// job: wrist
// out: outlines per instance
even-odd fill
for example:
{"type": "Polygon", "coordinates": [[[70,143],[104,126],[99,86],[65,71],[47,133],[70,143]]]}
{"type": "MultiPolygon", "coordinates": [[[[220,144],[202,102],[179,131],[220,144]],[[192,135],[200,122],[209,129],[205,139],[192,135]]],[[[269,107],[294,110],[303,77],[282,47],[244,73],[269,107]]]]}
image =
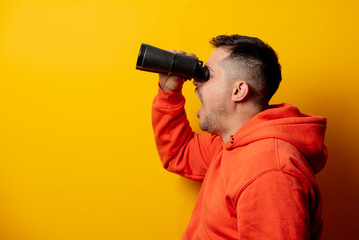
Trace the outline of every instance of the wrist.
{"type": "Polygon", "coordinates": [[[185,99],[182,93],[182,89],[177,90],[179,91],[171,92],[167,92],[160,87],[158,89],[158,93],[156,97],[155,106],[159,108],[168,108],[168,107],[171,108],[176,107],[185,103],[185,99]]]}
{"type": "Polygon", "coordinates": [[[177,92],[181,90],[182,88],[182,86],[181,86],[176,89],[170,89],[165,86],[162,86],[160,82],[158,84],[161,89],[166,92],[170,92],[168,93],[173,92],[177,92]]]}

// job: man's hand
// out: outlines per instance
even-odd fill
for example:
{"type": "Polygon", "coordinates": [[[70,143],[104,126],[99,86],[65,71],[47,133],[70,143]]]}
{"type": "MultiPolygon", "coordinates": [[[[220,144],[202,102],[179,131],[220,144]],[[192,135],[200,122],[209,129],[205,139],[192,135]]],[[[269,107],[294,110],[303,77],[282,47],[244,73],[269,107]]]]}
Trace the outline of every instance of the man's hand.
{"type": "MultiPolygon", "coordinates": [[[[173,75],[159,74],[159,82],[160,86],[164,91],[168,92],[172,92],[179,91],[182,87],[185,80],[181,77],[173,75]]],[[[187,54],[187,53],[183,51],[172,50],[169,52],[181,54],[185,54],[194,57],[196,57],[196,55],[192,53],[187,54]]]]}

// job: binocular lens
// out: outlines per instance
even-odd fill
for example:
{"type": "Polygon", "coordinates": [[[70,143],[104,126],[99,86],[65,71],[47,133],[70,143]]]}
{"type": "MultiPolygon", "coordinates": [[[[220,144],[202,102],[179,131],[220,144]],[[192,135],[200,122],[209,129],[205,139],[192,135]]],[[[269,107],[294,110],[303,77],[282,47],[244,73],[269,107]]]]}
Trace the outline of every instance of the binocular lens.
{"type": "Polygon", "coordinates": [[[198,60],[198,58],[192,57],[187,55],[179,54],[172,53],[152,46],[147,44],[142,43],[137,60],[136,69],[144,71],[167,74],[176,75],[181,77],[185,79],[191,79],[193,78],[198,81],[207,81],[209,78],[209,70],[203,66],[203,62],[198,60]]]}

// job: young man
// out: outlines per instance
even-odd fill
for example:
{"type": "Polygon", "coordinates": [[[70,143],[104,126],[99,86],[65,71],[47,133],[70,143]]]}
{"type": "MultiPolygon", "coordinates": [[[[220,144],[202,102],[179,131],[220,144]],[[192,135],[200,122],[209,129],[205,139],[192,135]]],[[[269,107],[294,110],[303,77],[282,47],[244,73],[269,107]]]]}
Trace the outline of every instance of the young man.
{"type": "MultiPolygon", "coordinates": [[[[319,239],[322,231],[322,203],[319,189],[314,176],[324,167],[327,157],[327,150],[323,142],[326,128],[326,119],[301,113],[295,106],[288,104],[268,105],[269,100],[276,91],[281,80],[281,68],[276,54],[272,48],[257,38],[235,35],[221,35],[211,39],[211,44],[216,48],[206,63],[211,75],[207,82],[194,81],[195,91],[201,101],[202,105],[197,114],[200,120],[200,128],[209,133],[201,134],[194,133],[189,125],[184,108],[185,100],[181,92],[184,80],[175,76],[160,75],[159,84],[159,91],[153,103],[153,127],[158,151],[164,167],[170,171],[191,179],[203,182],[190,222],[182,239],[226,240],[233,239],[247,240],[282,239],[288,240],[319,239]]],[[[173,52],[185,54],[182,50],[173,52]]]]}

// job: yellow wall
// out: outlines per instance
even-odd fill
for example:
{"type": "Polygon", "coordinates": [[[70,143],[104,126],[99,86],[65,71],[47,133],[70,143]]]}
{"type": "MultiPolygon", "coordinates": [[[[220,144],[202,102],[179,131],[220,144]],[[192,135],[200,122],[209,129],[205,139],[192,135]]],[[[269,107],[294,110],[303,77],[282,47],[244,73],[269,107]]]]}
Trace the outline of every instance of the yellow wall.
{"type": "MultiPolygon", "coordinates": [[[[359,9],[357,1],[303,1],[177,0],[112,0],[1,0],[0,5],[0,239],[8,240],[179,239],[188,221],[199,188],[198,184],[166,172],[161,167],[154,144],[150,118],[151,102],[157,91],[157,75],[134,70],[140,44],[144,42],[166,49],[175,48],[197,53],[201,60],[206,60],[212,51],[208,42],[214,35],[235,33],[260,37],[272,45],[278,52],[283,69],[283,82],[272,103],[289,102],[297,105],[306,113],[327,116],[329,122],[326,142],[329,148],[330,157],[326,169],[317,176],[323,193],[325,225],[324,239],[355,239],[358,235],[359,169],[357,136],[359,132],[358,92],[359,86],[358,60],[359,50],[359,9]]],[[[186,84],[184,91],[187,98],[187,111],[194,129],[198,130],[198,121],[195,116],[200,104],[193,92],[193,84],[186,84]]]]}

